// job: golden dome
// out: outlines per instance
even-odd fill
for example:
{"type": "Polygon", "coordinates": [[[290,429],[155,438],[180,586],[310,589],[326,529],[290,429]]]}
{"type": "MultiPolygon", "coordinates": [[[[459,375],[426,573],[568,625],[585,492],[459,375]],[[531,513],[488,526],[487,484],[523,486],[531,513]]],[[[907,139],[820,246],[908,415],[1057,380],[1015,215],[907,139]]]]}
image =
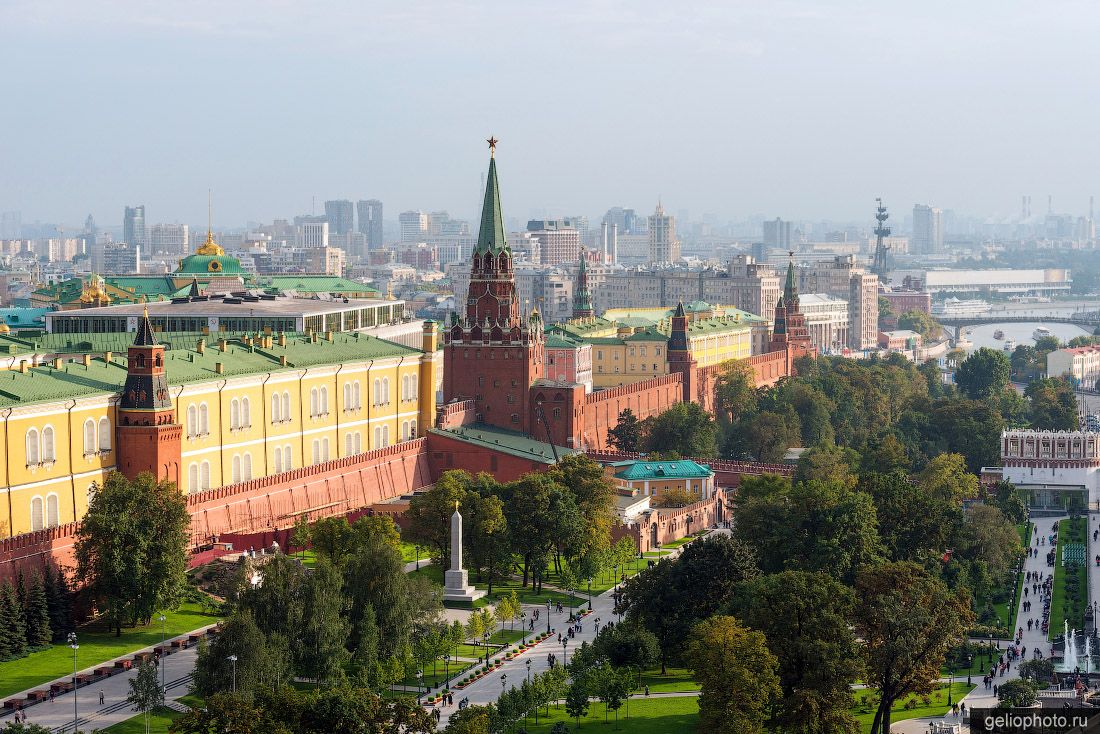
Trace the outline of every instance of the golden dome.
{"type": "Polygon", "coordinates": [[[212,231],[208,230],[207,237],[205,243],[198,248],[194,254],[206,256],[222,256],[226,253],[223,248],[215,242],[212,235],[212,231]]]}
{"type": "Polygon", "coordinates": [[[11,332],[10,328],[5,322],[0,322],[0,334],[7,334],[11,332]]]}

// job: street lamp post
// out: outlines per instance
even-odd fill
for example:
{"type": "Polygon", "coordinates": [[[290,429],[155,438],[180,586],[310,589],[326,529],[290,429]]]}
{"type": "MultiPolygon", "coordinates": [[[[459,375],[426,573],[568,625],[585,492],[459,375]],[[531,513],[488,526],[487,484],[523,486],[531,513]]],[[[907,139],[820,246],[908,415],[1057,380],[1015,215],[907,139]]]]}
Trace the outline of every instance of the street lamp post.
{"type": "Polygon", "coordinates": [[[967,676],[967,685],[970,686],[971,682],[972,665],[973,655],[968,653],[967,660],[968,665],[967,676]]]}
{"type": "Polygon", "coordinates": [[[165,646],[166,638],[166,617],[163,613],[158,616],[158,620],[162,623],[162,641],[160,659],[161,675],[162,691],[166,696],[166,675],[165,671],[166,663],[166,650],[165,646]]]}
{"type": "Polygon", "coordinates": [[[526,623],[527,614],[524,610],[520,615],[521,621],[521,626],[522,636],[521,643],[526,644],[527,621],[526,623]]]}
{"type": "Polygon", "coordinates": [[[489,641],[491,637],[491,632],[485,632],[483,636],[483,640],[486,652],[485,653],[485,663],[488,664],[490,655],[489,645],[489,641]]]}
{"type": "Polygon", "coordinates": [[[563,666],[567,665],[567,657],[568,637],[563,638],[563,666]]]}
{"type": "Polygon", "coordinates": [[[70,632],[67,636],[67,640],[73,652],[74,667],[73,680],[74,708],[74,723],[73,728],[74,734],[78,729],[78,708],[77,685],[77,652],[79,648],[77,640],[77,636],[75,632],[70,632]]]}
{"type": "Polygon", "coordinates": [[[445,668],[446,689],[449,689],[450,684],[449,671],[449,663],[450,657],[449,652],[448,654],[444,654],[445,668]]]}
{"type": "Polygon", "coordinates": [[[546,603],[547,613],[547,634],[549,634],[551,630],[550,625],[551,603],[548,599],[546,603]]]}
{"type": "Polygon", "coordinates": [[[948,689],[948,707],[950,708],[953,704],[953,699],[952,695],[953,693],[954,673],[956,665],[956,659],[953,655],[951,659],[948,689]]]}
{"type": "Polygon", "coordinates": [[[419,668],[416,672],[417,684],[417,692],[418,694],[417,699],[418,705],[421,701],[422,689],[423,670],[419,668]]]}
{"type": "Polygon", "coordinates": [[[989,649],[988,660],[990,664],[992,664],[993,656],[993,633],[989,633],[989,649]]]}
{"type": "Polygon", "coordinates": [[[236,663],[238,659],[237,655],[230,655],[227,659],[231,662],[232,670],[232,691],[235,695],[236,689],[236,663]]]}
{"type": "Polygon", "coordinates": [[[589,609],[591,612],[592,608],[592,591],[591,589],[593,580],[590,576],[588,579],[588,597],[589,609]]]}
{"type": "MultiPolygon", "coordinates": [[[[530,687],[531,675],[531,660],[529,657],[526,661],[527,679],[528,684],[530,687]]],[[[525,728],[528,722],[528,713],[525,709],[525,728]]]]}

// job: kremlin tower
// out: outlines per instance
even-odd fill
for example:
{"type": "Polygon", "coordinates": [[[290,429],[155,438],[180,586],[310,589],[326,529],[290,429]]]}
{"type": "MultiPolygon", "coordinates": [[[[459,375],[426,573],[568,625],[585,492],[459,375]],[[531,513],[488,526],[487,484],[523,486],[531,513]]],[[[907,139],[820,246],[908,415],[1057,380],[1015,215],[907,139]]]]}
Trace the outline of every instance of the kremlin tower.
{"type": "Polygon", "coordinates": [[[536,310],[529,316],[520,314],[512,263],[512,254],[506,239],[495,159],[496,138],[489,138],[491,153],[478,240],[472,255],[472,266],[464,316],[452,312],[451,322],[444,332],[444,402],[476,400],[478,421],[529,434],[533,429],[529,387],[544,374],[544,329],[541,317],[536,310]]]}
{"type": "Polygon", "coordinates": [[[784,290],[775,308],[775,318],[769,351],[774,352],[789,348],[793,351],[813,352],[809,334],[804,315],[801,313],[793,261],[794,252],[789,252],[790,257],[784,290]]]}

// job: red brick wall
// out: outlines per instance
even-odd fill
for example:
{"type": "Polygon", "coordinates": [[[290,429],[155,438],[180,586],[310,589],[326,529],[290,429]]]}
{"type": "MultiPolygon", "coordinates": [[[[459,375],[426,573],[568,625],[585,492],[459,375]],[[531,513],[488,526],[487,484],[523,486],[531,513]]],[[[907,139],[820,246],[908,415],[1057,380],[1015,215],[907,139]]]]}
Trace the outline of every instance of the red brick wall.
{"type": "Polygon", "coordinates": [[[585,396],[582,413],[578,422],[579,431],[574,431],[584,446],[600,449],[609,448],[608,432],[617,425],[619,413],[628,408],[641,420],[658,414],[682,401],[682,375],[671,374],[640,382],[592,393],[585,396]]]}
{"type": "MultiPolygon", "coordinates": [[[[325,516],[344,515],[428,485],[433,481],[428,461],[427,439],[420,438],[381,449],[311,467],[189,495],[188,508],[192,515],[191,536],[193,547],[201,546],[220,534],[251,534],[291,527],[300,514],[312,520],[325,516]]],[[[19,570],[29,573],[40,569],[49,561],[64,567],[75,566],[73,551],[77,523],[0,541],[0,579],[14,577],[19,570]]]]}
{"type": "Polygon", "coordinates": [[[488,472],[502,482],[511,481],[533,471],[541,471],[548,468],[548,463],[524,458],[478,446],[436,432],[432,432],[427,435],[428,447],[426,453],[430,460],[433,480],[438,478],[444,471],[455,469],[465,470],[475,475],[480,472],[488,472]]]}

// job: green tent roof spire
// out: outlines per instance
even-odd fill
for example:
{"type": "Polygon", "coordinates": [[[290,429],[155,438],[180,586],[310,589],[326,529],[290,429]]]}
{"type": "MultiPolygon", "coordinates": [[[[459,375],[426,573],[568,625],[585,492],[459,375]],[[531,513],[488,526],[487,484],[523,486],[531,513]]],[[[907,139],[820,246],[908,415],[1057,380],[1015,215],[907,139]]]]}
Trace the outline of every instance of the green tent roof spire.
{"type": "Polygon", "coordinates": [[[495,161],[495,148],[497,141],[492,137],[487,141],[490,146],[491,156],[485,190],[482,214],[477,245],[474,253],[483,253],[496,254],[508,249],[500,198],[499,186],[495,161]]]}
{"type": "Polygon", "coordinates": [[[793,261],[793,251],[789,253],[791,258],[788,265],[784,290],[784,297],[788,305],[797,300],[798,296],[793,261]]]}

